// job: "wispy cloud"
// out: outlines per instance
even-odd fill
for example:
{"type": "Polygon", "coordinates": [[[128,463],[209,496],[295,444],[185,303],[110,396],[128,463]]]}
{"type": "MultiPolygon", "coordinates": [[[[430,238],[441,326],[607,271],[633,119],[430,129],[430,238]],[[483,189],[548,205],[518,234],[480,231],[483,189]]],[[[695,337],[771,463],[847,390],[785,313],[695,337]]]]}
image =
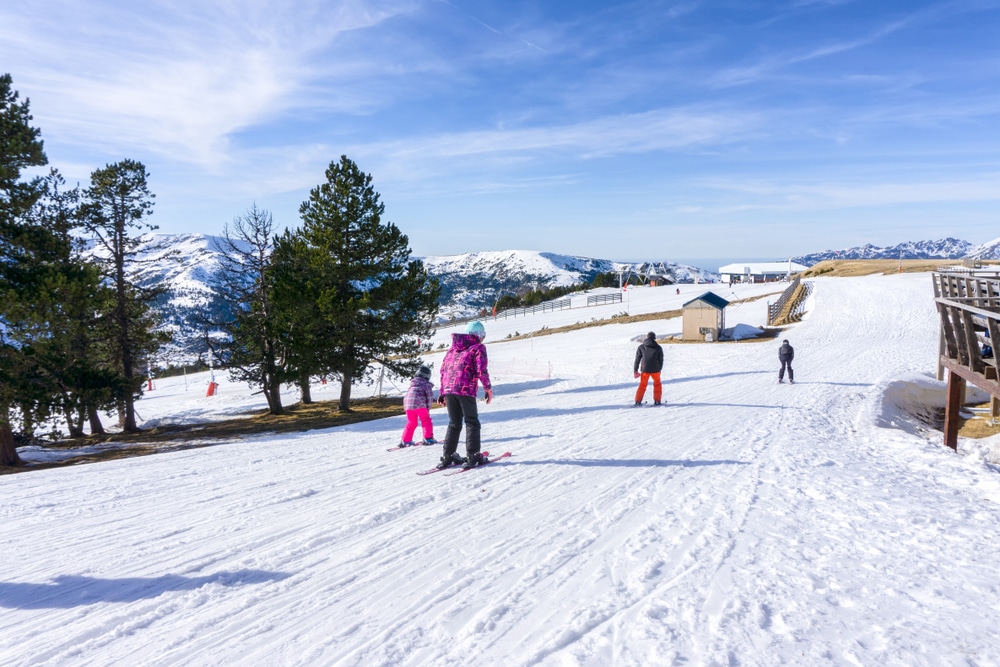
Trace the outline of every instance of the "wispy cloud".
{"type": "Polygon", "coordinates": [[[903,28],[909,23],[910,19],[903,19],[880,27],[859,38],[829,43],[815,48],[770,56],[754,64],[725,68],[713,76],[710,82],[713,86],[722,88],[747,84],[774,76],[791,66],[840,54],[870,45],[903,28]]]}
{"type": "Polygon", "coordinates": [[[756,127],[760,120],[753,115],[704,109],[666,109],[604,117],[574,124],[450,133],[432,137],[359,146],[362,151],[382,153],[397,158],[419,157],[428,158],[453,158],[458,157],[566,152],[585,159],[628,153],[638,153],[731,141],[756,127]]]}
{"type": "Polygon", "coordinates": [[[298,103],[311,82],[338,66],[316,62],[316,55],[344,33],[372,26],[408,9],[410,2],[365,3],[360,1],[314,4],[297,3],[293,13],[280,2],[247,2],[193,4],[176,2],[103,4],[61,3],[18,3],[0,11],[1,60],[15,72],[15,84],[32,93],[36,118],[47,133],[58,133],[61,141],[124,151],[137,146],[183,161],[211,166],[225,160],[230,137],[240,130],[277,117],[298,103]]]}
{"type": "Polygon", "coordinates": [[[716,191],[705,196],[706,203],[689,203],[677,206],[678,211],[716,215],[724,215],[740,211],[808,212],[864,208],[880,208],[922,204],[988,202],[1000,202],[1000,173],[986,173],[977,178],[948,180],[941,179],[870,183],[830,182],[821,183],[791,182],[777,182],[742,178],[738,180],[706,179],[690,186],[703,188],[707,192],[716,191]],[[717,196],[720,192],[725,193],[722,199],[717,196]]]}

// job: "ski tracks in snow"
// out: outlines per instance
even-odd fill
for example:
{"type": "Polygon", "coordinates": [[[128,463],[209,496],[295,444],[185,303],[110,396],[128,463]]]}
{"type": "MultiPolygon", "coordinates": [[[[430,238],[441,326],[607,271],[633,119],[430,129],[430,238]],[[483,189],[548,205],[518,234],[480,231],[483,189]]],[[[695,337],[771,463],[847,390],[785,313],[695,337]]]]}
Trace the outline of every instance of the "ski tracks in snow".
{"type": "MultiPolygon", "coordinates": [[[[437,447],[387,453],[385,444],[398,436],[402,418],[288,438],[264,437],[227,446],[27,475],[59,501],[19,483],[15,501],[0,511],[14,525],[4,544],[17,580],[3,584],[2,649],[16,653],[12,664],[124,664],[427,665],[663,665],[933,664],[940,654],[989,665],[990,634],[975,631],[956,599],[986,615],[996,608],[995,566],[1000,548],[977,535],[993,535],[998,513],[958,474],[944,474],[965,464],[876,428],[868,418],[885,378],[930,369],[936,344],[933,313],[911,306],[930,301],[930,285],[882,277],[816,285],[810,317],[783,333],[796,346],[796,385],[777,385],[777,342],[665,346],[664,408],[632,408],[634,336],[677,324],[603,326],[601,344],[591,330],[537,338],[530,343],[537,358],[562,360],[553,379],[524,381],[482,410],[484,448],[515,453],[509,460],[458,476],[414,476],[440,456],[437,447]],[[66,537],[46,527],[73,526],[66,537]]],[[[503,368],[504,344],[489,350],[503,368]]]]}

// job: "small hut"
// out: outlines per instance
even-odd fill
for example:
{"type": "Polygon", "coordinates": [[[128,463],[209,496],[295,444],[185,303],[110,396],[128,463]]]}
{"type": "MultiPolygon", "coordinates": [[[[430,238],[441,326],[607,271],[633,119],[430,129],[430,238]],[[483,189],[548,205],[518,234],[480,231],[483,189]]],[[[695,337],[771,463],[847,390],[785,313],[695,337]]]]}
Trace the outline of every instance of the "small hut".
{"type": "Polygon", "coordinates": [[[707,342],[717,341],[721,332],[725,327],[725,307],[729,304],[727,300],[712,292],[706,292],[682,305],[683,324],[682,329],[682,340],[703,340],[707,342]]]}

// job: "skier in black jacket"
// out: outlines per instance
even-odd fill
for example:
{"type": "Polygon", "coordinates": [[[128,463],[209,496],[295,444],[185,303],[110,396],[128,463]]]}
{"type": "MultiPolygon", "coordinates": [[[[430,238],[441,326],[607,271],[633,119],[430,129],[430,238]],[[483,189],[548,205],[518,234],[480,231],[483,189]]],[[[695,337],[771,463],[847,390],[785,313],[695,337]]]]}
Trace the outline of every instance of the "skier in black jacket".
{"type": "Polygon", "coordinates": [[[794,358],[794,350],[787,339],[783,341],[778,353],[779,360],[781,364],[778,383],[783,383],[783,380],[786,368],[787,368],[790,384],[794,384],[794,374],[792,366],[792,361],[794,358]]]}
{"type": "Polygon", "coordinates": [[[654,405],[661,405],[662,389],[660,375],[663,364],[663,353],[662,348],[656,341],[655,332],[649,332],[646,338],[636,351],[634,366],[634,378],[641,378],[635,397],[635,405],[640,406],[649,381],[653,379],[653,389],[654,405]]]}

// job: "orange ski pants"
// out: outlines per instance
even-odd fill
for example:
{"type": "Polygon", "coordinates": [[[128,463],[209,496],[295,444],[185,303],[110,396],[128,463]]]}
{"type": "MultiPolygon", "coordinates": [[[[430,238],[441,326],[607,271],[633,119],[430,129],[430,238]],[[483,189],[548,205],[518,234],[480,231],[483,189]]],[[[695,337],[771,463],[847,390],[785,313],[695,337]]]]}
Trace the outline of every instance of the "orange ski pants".
{"type": "Polygon", "coordinates": [[[653,383],[653,397],[655,402],[660,402],[662,398],[662,386],[659,372],[653,373],[646,373],[641,373],[639,385],[635,397],[635,402],[642,402],[649,380],[652,379],[653,383]]]}

